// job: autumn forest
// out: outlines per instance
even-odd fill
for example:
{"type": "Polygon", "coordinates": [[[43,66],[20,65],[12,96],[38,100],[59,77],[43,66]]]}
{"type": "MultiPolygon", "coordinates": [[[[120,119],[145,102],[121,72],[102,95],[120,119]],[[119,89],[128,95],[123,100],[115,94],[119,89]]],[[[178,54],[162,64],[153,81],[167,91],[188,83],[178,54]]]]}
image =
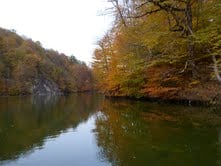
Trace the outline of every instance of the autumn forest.
{"type": "Polygon", "coordinates": [[[91,69],[89,69],[85,63],[78,60],[73,56],[67,56],[51,49],[44,49],[39,41],[35,42],[28,38],[23,36],[23,37],[18,36],[12,29],[12,31],[0,29],[0,76],[0,95],[19,95],[36,94],[69,93],[80,91],[87,91],[92,89],[92,80],[91,69]]]}
{"type": "Polygon", "coordinates": [[[23,0],[15,1],[1,0],[0,21],[0,166],[69,166],[73,165],[82,166],[144,166],[148,165],[161,166],[221,166],[221,12],[221,0],[91,0],[85,1],[63,0],[41,0],[37,1],[23,0]]]}
{"type": "Polygon", "coordinates": [[[221,86],[221,56],[221,2],[218,0],[121,0],[109,0],[113,7],[106,12],[115,15],[115,21],[112,27],[98,43],[99,47],[94,51],[93,71],[97,84],[97,88],[109,96],[125,96],[139,98],[143,97],[170,100],[184,100],[213,102],[215,103],[220,102],[221,94],[220,88],[221,86]]]}
{"type": "Polygon", "coordinates": [[[97,47],[94,51],[93,56],[93,60],[90,67],[75,58],[75,56],[67,56],[54,50],[43,48],[40,42],[36,42],[24,36],[18,36],[14,30],[0,29],[0,95],[25,95],[29,94],[60,93],[60,94],[96,90],[108,96],[123,96],[137,98],[148,98],[168,100],[177,100],[200,101],[220,103],[221,93],[220,89],[221,85],[221,17],[221,4],[219,0],[108,0],[112,7],[108,9],[104,10],[103,14],[111,14],[115,18],[111,28],[105,34],[97,43],[97,47]]]}

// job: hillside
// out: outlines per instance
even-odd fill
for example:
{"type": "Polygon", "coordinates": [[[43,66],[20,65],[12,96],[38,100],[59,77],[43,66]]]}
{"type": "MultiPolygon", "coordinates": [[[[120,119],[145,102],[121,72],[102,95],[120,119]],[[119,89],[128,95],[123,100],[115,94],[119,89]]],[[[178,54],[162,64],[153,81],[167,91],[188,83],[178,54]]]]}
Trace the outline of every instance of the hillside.
{"type": "Polygon", "coordinates": [[[65,55],[51,49],[45,49],[41,46],[40,42],[35,42],[30,39],[25,38],[18,35],[13,31],[11,31],[0,28],[0,95],[21,95],[34,94],[38,95],[49,94],[58,94],[75,92],[80,91],[87,91],[92,89],[92,79],[91,70],[87,67],[85,63],[79,61],[73,56],[69,57],[65,55]]]}
{"type": "Polygon", "coordinates": [[[106,34],[103,38],[98,41],[99,47],[94,51],[93,71],[95,75],[98,89],[108,96],[124,96],[138,98],[145,98],[165,100],[192,102],[202,102],[216,104],[221,104],[221,22],[221,4],[219,0],[208,0],[204,1],[188,0],[184,1],[156,0],[145,1],[145,0],[124,1],[111,0],[113,7],[111,13],[115,15],[115,21],[112,28],[106,34]]]}

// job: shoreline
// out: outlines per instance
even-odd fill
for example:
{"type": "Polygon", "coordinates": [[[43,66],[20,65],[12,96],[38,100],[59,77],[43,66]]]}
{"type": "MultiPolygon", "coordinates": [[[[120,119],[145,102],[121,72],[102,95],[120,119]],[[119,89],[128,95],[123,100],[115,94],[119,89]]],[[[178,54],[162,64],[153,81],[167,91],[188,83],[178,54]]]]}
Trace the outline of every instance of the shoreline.
{"type": "Polygon", "coordinates": [[[213,107],[217,108],[215,107],[221,108],[221,103],[211,100],[195,100],[183,98],[174,98],[174,99],[163,97],[143,97],[125,96],[119,96],[107,95],[98,91],[94,90],[88,90],[86,91],[79,91],[68,93],[62,93],[54,94],[56,93],[48,94],[43,94],[39,95],[33,94],[29,94],[11,95],[0,95],[1,98],[8,97],[25,97],[29,96],[36,97],[55,96],[68,96],[74,94],[93,94],[95,93],[103,95],[106,99],[117,99],[121,100],[122,99],[134,101],[153,102],[167,104],[175,104],[187,106],[194,106],[213,107]]]}
{"type": "Polygon", "coordinates": [[[129,96],[113,96],[103,95],[108,99],[123,99],[136,101],[153,102],[167,104],[175,104],[187,106],[191,106],[196,107],[196,106],[211,107],[211,108],[213,107],[217,108],[215,107],[221,108],[221,104],[215,103],[214,103],[211,101],[196,100],[180,99],[167,99],[163,98],[149,97],[142,97],[138,98],[129,96]]]}

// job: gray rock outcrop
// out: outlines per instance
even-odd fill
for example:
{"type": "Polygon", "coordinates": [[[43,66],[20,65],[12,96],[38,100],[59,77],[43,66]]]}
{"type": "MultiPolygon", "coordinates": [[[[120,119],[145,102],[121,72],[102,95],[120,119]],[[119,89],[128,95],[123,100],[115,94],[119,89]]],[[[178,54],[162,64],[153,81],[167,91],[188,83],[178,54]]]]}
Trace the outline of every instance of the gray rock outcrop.
{"type": "Polygon", "coordinates": [[[35,80],[34,84],[32,88],[32,94],[35,95],[58,95],[62,94],[62,93],[58,87],[58,86],[54,81],[47,79],[42,78],[40,79],[35,80]]]}

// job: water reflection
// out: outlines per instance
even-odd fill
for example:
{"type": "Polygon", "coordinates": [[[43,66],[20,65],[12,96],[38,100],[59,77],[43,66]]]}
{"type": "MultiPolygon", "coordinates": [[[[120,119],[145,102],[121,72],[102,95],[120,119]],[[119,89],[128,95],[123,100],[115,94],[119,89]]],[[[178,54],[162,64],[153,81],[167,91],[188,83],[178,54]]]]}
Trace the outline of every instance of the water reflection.
{"type": "Polygon", "coordinates": [[[8,97],[0,99],[0,161],[9,160],[13,160],[17,158],[22,154],[31,153],[33,149],[37,148],[41,148],[45,143],[45,139],[50,138],[56,137],[60,134],[64,132],[68,129],[77,127],[79,123],[86,122],[91,115],[97,110],[99,98],[92,95],[86,95],[83,94],[79,95],[74,95],[67,97],[46,97],[42,98],[30,97],[8,97]]]}
{"type": "Polygon", "coordinates": [[[221,157],[220,126],[220,117],[216,114],[214,114],[203,108],[195,108],[172,105],[162,105],[150,103],[136,102],[121,100],[122,101],[106,100],[103,103],[102,112],[96,117],[96,127],[97,145],[101,148],[100,152],[101,158],[105,158],[115,166],[156,165],[187,165],[191,166],[200,165],[200,166],[217,165],[221,165],[221,157]]]}
{"type": "Polygon", "coordinates": [[[212,112],[206,108],[188,107],[175,105],[161,105],[153,103],[124,100],[108,100],[99,95],[77,94],[72,96],[48,97],[16,97],[0,98],[0,165],[9,166],[15,166],[19,165],[26,166],[46,166],[50,165],[57,166],[63,165],[92,166],[132,166],[163,165],[167,166],[177,165],[181,166],[184,165],[193,166],[198,165],[202,166],[207,165],[216,166],[221,165],[221,116],[212,112]]]}

